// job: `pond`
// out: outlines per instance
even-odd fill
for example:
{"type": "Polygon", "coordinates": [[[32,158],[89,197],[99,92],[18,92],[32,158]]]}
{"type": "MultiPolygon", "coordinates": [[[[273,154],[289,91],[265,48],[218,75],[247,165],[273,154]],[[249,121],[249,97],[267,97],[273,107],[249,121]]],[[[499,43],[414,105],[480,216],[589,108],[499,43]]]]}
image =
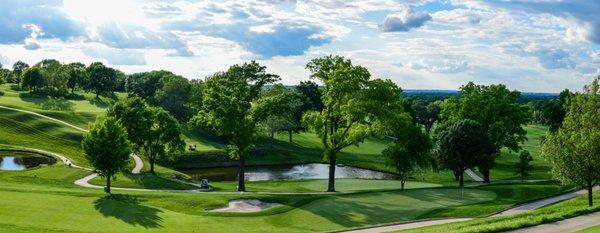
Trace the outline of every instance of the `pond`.
{"type": "MultiPolygon", "coordinates": [[[[245,180],[250,181],[279,180],[296,179],[328,179],[329,165],[325,164],[311,163],[312,164],[290,165],[264,166],[246,166],[245,180]]],[[[217,168],[208,168],[185,170],[180,170],[191,176],[193,180],[199,181],[202,179],[207,179],[210,181],[233,181],[237,180],[238,172],[238,167],[221,167],[217,168]]],[[[397,177],[394,174],[347,166],[343,166],[337,165],[335,178],[351,178],[374,179],[394,179],[397,177]]]]}
{"type": "Polygon", "coordinates": [[[18,171],[36,167],[45,164],[49,165],[53,164],[57,161],[50,157],[45,156],[37,154],[21,152],[5,151],[0,151],[0,170],[18,171]]]}

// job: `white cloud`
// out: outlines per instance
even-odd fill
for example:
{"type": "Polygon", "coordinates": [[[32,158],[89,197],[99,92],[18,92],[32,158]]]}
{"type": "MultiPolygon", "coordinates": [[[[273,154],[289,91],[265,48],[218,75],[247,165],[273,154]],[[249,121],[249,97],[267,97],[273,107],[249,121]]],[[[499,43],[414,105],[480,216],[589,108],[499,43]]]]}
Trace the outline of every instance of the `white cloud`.
{"type": "Polygon", "coordinates": [[[428,21],[432,19],[432,18],[429,14],[420,12],[415,12],[410,9],[405,9],[401,11],[402,12],[387,15],[384,21],[380,26],[380,29],[385,32],[403,32],[408,31],[413,28],[418,28],[424,25],[428,21]]]}

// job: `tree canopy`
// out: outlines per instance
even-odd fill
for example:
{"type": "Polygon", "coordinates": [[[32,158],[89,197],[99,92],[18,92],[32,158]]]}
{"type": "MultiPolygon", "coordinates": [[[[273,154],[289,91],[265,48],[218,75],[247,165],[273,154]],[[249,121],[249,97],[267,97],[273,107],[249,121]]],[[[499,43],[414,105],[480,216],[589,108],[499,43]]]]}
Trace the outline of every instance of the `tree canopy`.
{"type": "Polygon", "coordinates": [[[492,169],[495,163],[495,157],[499,155],[501,148],[505,147],[513,151],[520,151],[520,144],[526,140],[526,132],[523,126],[529,122],[531,116],[527,107],[517,103],[521,92],[508,90],[505,85],[500,84],[487,86],[479,85],[470,82],[461,87],[458,96],[447,99],[443,104],[441,112],[444,124],[452,124],[463,119],[470,119],[480,123],[484,131],[488,136],[491,142],[492,148],[492,156],[488,156],[488,160],[484,161],[478,165],[480,171],[484,176],[484,182],[490,182],[490,169],[492,169]]]}
{"type": "Polygon", "coordinates": [[[464,119],[458,121],[440,132],[437,136],[437,140],[435,154],[438,164],[439,169],[451,170],[458,179],[460,187],[464,187],[464,173],[467,168],[474,165],[479,164],[482,157],[488,154],[492,151],[492,145],[490,140],[480,123],[468,119],[464,119]]]}
{"type": "Polygon", "coordinates": [[[161,108],[157,107],[150,107],[145,101],[138,97],[134,97],[126,100],[117,102],[108,112],[108,115],[119,119],[123,124],[128,133],[129,140],[133,143],[134,151],[146,157],[151,165],[150,172],[154,173],[154,166],[157,160],[184,151],[185,143],[181,138],[181,134],[178,122],[173,116],[161,108]]]}
{"type": "Polygon", "coordinates": [[[89,76],[89,82],[86,88],[95,92],[97,99],[100,94],[112,93],[116,89],[119,82],[119,72],[112,68],[106,66],[100,62],[95,62],[90,64],[87,68],[87,72],[89,76]]]}
{"type": "Polygon", "coordinates": [[[322,111],[310,111],[304,114],[303,122],[318,135],[324,145],[325,151],[324,159],[329,162],[329,178],[327,191],[335,193],[335,172],[337,153],[344,148],[352,145],[356,145],[369,137],[376,135],[382,135],[389,131],[384,122],[403,112],[400,97],[401,89],[389,80],[372,80],[369,72],[365,67],[353,65],[349,59],[339,56],[329,56],[314,59],[306,65],[311,74],[311,78],[317,79],[324,84],[322,99],[324,107],[322,111]]]}
{"type": "Polygon", "coordinates": [[[593,206],[592,192],[592,188],[600,182],[600,106],[598,78],[593,81],[591,85],[585,87],[585,93],[578,93],[571,97],[568,105],[567,112],[561,127],[555,132],[548,133],[545,140],[542,145],[542,153],[548,160],[552,167],[552,172],[555,177],[564,183],[573,184],[584,187],[588,190],[588,201],[590,206],[593,206]]]}
{"type": "Polygon", "coordinates": [[[239,160],[238,191],[245,191],[244,175],[245,159],[249,151],[253,146],[256,139],[257,117],[253,112],[253,102],[257,100],[260,96],[261,90],[264,86],[279,80],[278,76],[266,72],[266,67],[259,65],[256,61],[239,65],[233,65],[226,71],[216,73],[206,79],[203,88],[202,109],[190,120],[198,127],[208,129],[227,139],[229,155],[234,159],[239,160]]]}
{"type": "Polygon", "coordinates": [[[85,156],[94,168],[97,173],[107,181],[106,192],[110,194],[110,183],[117,173],[127,168],[130,153],[131,153],[130,143],[127,137],[126,131],[117,119],[110,117],[97,121],[83,139],[82,146],[85,152],[85,156]]]}

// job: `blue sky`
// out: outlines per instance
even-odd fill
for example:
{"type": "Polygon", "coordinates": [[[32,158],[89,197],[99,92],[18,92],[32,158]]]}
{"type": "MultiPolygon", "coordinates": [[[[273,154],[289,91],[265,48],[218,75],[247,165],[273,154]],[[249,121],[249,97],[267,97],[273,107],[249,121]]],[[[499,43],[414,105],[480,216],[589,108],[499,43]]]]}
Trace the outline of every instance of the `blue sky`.
{"type": "Polygon", "coordinates": [[[593,0],[464,1],[460,0],[437,1],[423,0],[364,0],[360,1],[324,0],[176,1],[143,1],[17,0],[0,0],[0,62],[6,67],[19,60],[34,63],[44,58],[53,58],[66,62],[84,62],[101,61],[130,73],[164,68],[189,78],[201,78],[234,64],[254,60],[268,66],[269,71],[280,75],[284,84],[293,84],[308,79],[308,73],[304,68],[309,59],[330,54],[343,55],[368,68],[374,77],[391,79],[405,89],[455,89],[469,81],[485,84],[503,83],[514,89],[525,91],[554,92],[567,88],[579,90],[600,73],[600,2],[593,0]]]}

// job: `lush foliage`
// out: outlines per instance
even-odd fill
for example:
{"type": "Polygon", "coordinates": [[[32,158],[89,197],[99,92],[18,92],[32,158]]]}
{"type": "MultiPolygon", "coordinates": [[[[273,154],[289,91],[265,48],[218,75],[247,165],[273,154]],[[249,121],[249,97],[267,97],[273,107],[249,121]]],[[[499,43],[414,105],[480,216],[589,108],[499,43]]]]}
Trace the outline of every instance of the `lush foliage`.
{"type": "Polygon", "coordinates": [[[200,128],[210,129],[218,135],[226,138],[228,142],[229,155],[233,158],[239,160],[239,168],[240,166],[238,191],[245,191],[244,180],[244,173],[245,157],[249,155],[249,151],[252,147],[256,139],[257,119],[253,112],[252,103],[260,97],[260,93],[263,86],[279,80],[278,76],[266,72],[266,67],[260,65],[254,61],[241,65],[234,65],[224,72],[219,72],[207,78],[205,81],[203,89],[202,108],[191,121],[200,128]]]}
{"type": "Polygon", "coordinates": [[[589,205],[592,206],[592,187],[600,182],[600,123],[600,99],[598,95],[599,88],[598,79],[595,79],[591,84],[585,88],[586,93],[579,93],[572,97],[568,105],[568,110],[561,128],[556,132],[548,134],[546,139],[543,144],[542,151],[552,165],[552,172],[556,178],[560,180],[564,183],[571,183],[586,188],[588,192],[589,205]]]}
{"type": "Polygon", "coordinates": [[[432,166],[432,159],[430,156],[430,150],[432,146],[429,136],[418,126],[413,124],[409,124],[403,127],[402,120],[398,119],[393,130],[394,143],[387,147],[382,153],[388,160],[388,166],[390,166],[398,173],[401,184],[401,189],[404,189],[404,185],[411,172],[417,168],[427,168],[432,166]]]}
{"type": "Polygon", "coordinates": [[[499,155],[501,149],[505,147],[513,151],[518,151],[520,148],[520,144],[526,140],[526,132],[523,126],[529,122],[531,115],[527,107],[522,105],[518,102],[521,92],[508,90],[504,84],[486,86],[477,85],[471,82],[460,88],[459,96],[450,98],[444,102],[441,114],[443,118],[444,124],[451,124],[462,119],[470,119],[479,122],[491,141],[492,149],[492,156],[487,156],[488,160],[482,161],[477,165],[480,171],[484,176],[484,182],[490,182],[490,170],[495,164],[495,157],[499,155]]]}
{"type": "Polygon", "coordinates": [[[452,170],[459,183],[460,187],[464,187],[464,173],[467,168],[472,167],[480,163],[488,155],[492,149],[491,141],[479,123],[475,121],[466,119],[458,121],[437,135],[437,143],[435,153],[438,163],[440,169],[452,170]]]}
{"type": "Polygon", "coordinates": [[[365,67],[353,65],[350,60],[340,56],[328,56],[314,59],[306,66],[311,72],[311,77],[324,83],[323,94],[322,98],[324,106],[323,111],[308,111],[303,118],[303,122],[320,137],[325,148],[325,158],[330,164],[328,191],[335,192],[335,172],[337,153],[345,147],[358,144],[368,137],[385,134],[388,130],[385,123],[396,115],[402,113],[400,94],[401,90],[391,80],[371,80],[369,71],[365,67]]]}
{"type": "Polygon", "coordinates": [[[182,152],[185,146],[185,142],[181,138],[181,134],[178,122],[173,116],[161,108],[148,106],[146,102],[140,98],[133,98],[118,102],[108,111],[108,115],[117,118],[122,122],[128,133],[129,140],[133,143],[135,151],[140,153],[147,158],[150,164],[150,172],[154,174],[154,166],[157,160],[172,155],[182,152]]]}
{"type": "Polygon", "coordinates": [[[130,143],[127,137],[126,131],[118,120],[114,118],[109,117],[98,121],[93,125],[88,134],[87,133],[82,141],[82,146],[85,152],[86,157],[99,175],[105,178],[107,182],[105,191],[110,194],[110,182],[115,176],[119,172],[123,170],[127,167],[131,150],[130,143]]]}
{"type": "Polygon", "coordinates": [[[516,165],[516,174],[520,176],[523,183],[525,179],[530,176],[530,172],[533,168],[534,167],[530,164],[533,160],[533,158],[531,155],[528,151],[522,151],[519,155],[519,160],[516,165]]]}

